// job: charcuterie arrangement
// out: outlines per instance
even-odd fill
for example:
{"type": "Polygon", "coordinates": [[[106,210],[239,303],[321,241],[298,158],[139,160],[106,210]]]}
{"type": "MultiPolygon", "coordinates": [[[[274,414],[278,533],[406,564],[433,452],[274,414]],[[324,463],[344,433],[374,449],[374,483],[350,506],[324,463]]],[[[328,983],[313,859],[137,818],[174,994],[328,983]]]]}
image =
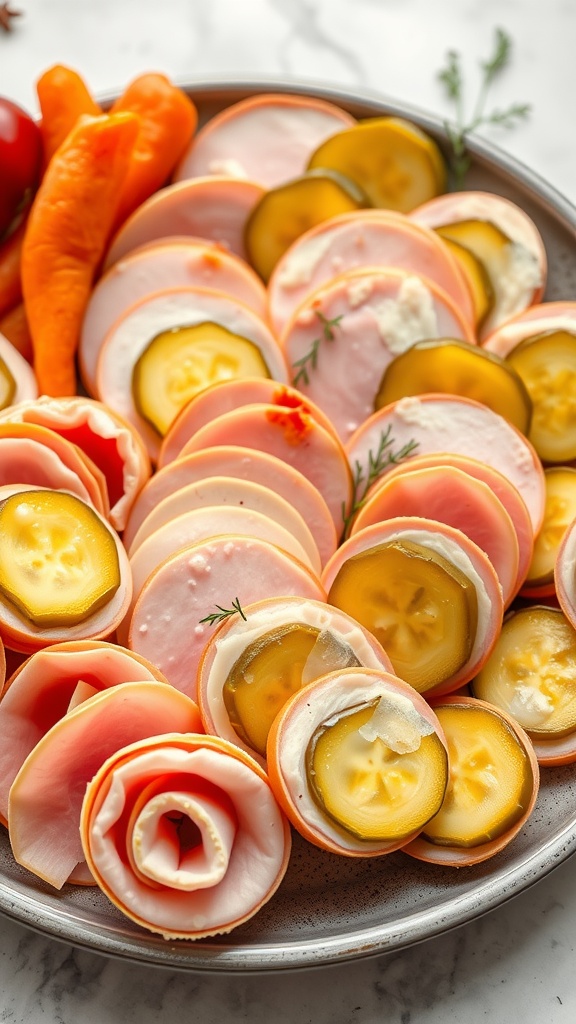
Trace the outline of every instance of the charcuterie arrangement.
{"type": "Polygon", "coordinates": [[[522,831],[536,804],[541,770],[576,760],[576,299],[546,301],[547,256],[538,226],[515,202],[490,192],[451,190],[446,155],[417,125],[393,116],[360,120],[328,101],[287,93],[250,96],[200,124],[192,98],[159,73],[142,75],[104,112],[76,72],[58,65],[38,80],[40,122],[0,98],[0,648],[5,682],[0,703],[0,814],[15,860],[48,886],[96,885],[129,919],[171,941],[201,939],[230,931],[253,916],[275,893],[289,865],[292,828],[320,850],[350,858],[382,857],[395,850],[428,864],[464,869],[498,855],[522,831]]]}

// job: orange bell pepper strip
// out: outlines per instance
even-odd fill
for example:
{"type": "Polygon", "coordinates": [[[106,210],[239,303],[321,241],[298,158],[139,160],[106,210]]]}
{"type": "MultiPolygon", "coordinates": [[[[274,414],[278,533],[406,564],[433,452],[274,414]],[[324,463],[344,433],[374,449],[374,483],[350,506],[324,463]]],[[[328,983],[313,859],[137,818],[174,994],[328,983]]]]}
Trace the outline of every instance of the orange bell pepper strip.
{"type": "Polygon", "coordinates": [[[11,310],[0,318],[0,332],[20,353],[30,364],[33,360],[33,355],[32,342],[24,304],[20,303],[11,310]]]}
{"type": "Polygon", "coordinates": [[[21,277],[21,254],[26,225],[24,219],[21,224],[12,232],[0,246],[0,318],[4,315],[22,300],[21,277]]]}
{"type": "Polygon", "coordinates": [[[37,80],[36,89],[42,116],[40,125],[44,147],[44,164],[47,165],[54,154],[82,115],[99,116],[103,111],[95,101],[82,77],[75,70],[63,65],[53,65],[37,80]]]}
{"type": "Polygon", "coordinates": [[[120,192],[128,169],[139,126],[138,117],[127,112],[81,119],[50,162],[31,209],[22,252],[22,280],[24,300],[33,343],[34,361],[40,392],[56,397],[76,394],[75,356],[83,317],[96,271],[102,258],[117,210],[120,192]]]}
{"type": "Polygon", "coordinates": [[[198,118],[196,107],[181,89],[173,84],[163,75],[155,73],[146,73],[135,79],[111,108],[112,112],[129,111],[139,115],[141,125],[129,171],[122,192],[116,223],[116,228],[146,199],[166,182],[194,135],[198,118]]]}

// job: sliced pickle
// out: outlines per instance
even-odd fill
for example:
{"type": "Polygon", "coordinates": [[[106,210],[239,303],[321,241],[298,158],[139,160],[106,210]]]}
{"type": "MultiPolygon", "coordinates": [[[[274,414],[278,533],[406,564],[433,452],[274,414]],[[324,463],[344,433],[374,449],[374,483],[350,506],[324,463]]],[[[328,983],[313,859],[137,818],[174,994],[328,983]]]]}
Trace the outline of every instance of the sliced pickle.
{"type": "Polygon", "coordinates": [[[300,623],[288,623],[265,633],[247,647],[231,669],[223,688],[223,699],[232,726],[240,738],[260,754],[265,755],[268,733],[272,722],[290,696],[308,682],[315,678],[332,670],[360,665],[351,647],[329,631],[300,623]]]}
{"type": "Polygon", "coordinates": [[[530,427],[532,404],[526,388],[519,375],[499,356],[463,341],[450,339],[433,339],[418,342],[394,358],[385,370],[375,402],[375,410],[404,397],[432,392],[454,394],[479,401],[504,417],[526,435],[530,427]]]}
{"type": "Polygon", "coordinates": [[[471,848],[498,838],[514,825],[525,812],[532,796],[534,781],[529,757],[511,727],[496,711],[472,705],[445,705],[434,707],[447,738],[450,768],[448,788],[441,810],[426,826],[423,833],[428,840],[437,845],[471,848]]]}
{"type": "Polygon", "coordinates": [[[312,736],[306,752],[307,777],[315,801],[337,825],[357,838],[368,841],[398,841],[421,829],[441,806],[447,783],[448,771],[446,751],[437,734],[431,730],[420,736],[416,748],[402,753],[388,745],[379,735],[369,740],[363,733],[375,713],[375,704],[352,708],[324,722],[312,736]]]}
{"type": "Polygon", "coordinates": [[[519,610],[506,620],[496,646],[473,684],[474,695],[505,710],[534,738],[556,738],[572,732],[576,729],[576,632],[559,609],[536,606],[519,610]]]}
{"type": "Polygon", "coordinates": [[[5,408],[10,405],[13,401],[16,390],[16,382],[9,368],[3,359],[0,356],[0,410],[5,408]]]}
{"type": "Polygon", "coordinates": [[[115,540],[112,533],[89,506],[77,497],[63,492],[47,490],[33,490],[12,495],[0,504],[0,591],[33,625],[44,628],[56,628],[81,623],[109,601],[120,585],[120,569],[115,540]]]}
{"type": "Polygon", "coordinates": [[[269,369],[258,347],[250,340],[232,332],[217,323],[205,322],[190,326],[185,326],[163,332],[153,338],[135,364],[132,379],[133,398],[138,411],[163,437],[179,411],[199,392],[218,382],[246,377],[270,377],[269,369]]]}
{"type": "Polygon", "coordinates": [[[267,192],[257,204],[249,217],[245,231],[245,242],[249,260],[256,271],[267,283],[277,262],[297,238],[310,229],[339,214],[354,211],[367,205],[366,198],[353,182],[331,170],[322,169],[313,171],[267,192]]]}
{"type": "Polygon", "coordinates": [[[339,570],[329,592],[328,602],[351,615],[377,637],[391,660],[396,674],[422,693],[436,687],[459,671],[467,662],[473,649],[477,626],[477,593],[471,580],[447,559],[422,545],[404,539],[381,544],[353,556],[339,570]]]}
{"type": "Polygon", "coordinates": [[[553,585],[555,563],[558,550],[568,527],[576,517],[576,469],[563,466],[550,467],[545,470],[546,494],[545,514],[542,526],[535,540],[532,560],[525,583],[525,588],[537,588],[553,585]]]}
{"type": "Polygon", "coordinates": [[[446,178],[445,164],[439,149],[434,141],[414,125],[399,118],[385,117],[365,120],[332,136],[320,145],[310,159],[309,168],[331,168],[349,177],[364,191],[373,206],[407,213],[445,190],[446,178]]]}
{"type": "Polygon", "coordinates": [[[494,306],[494,290],[484,264],[478,259],[472,251],[453,239],[442,235],[442,228],[436,232],[442,236],[444,241],[456,259],[465,276],[470,288],[473,302],[475,317],[475,327],[480,328],[494,306]]]}
{"type": "Polygon", "coordinates": [[[576,335],[564,330],[558,330],[534,336],[523,341],[508,354],[507,361],[523,379],[533,404],[533,414],[529,438],[541,459],[546,462],[567,462],[576,458],[576,335]]]}

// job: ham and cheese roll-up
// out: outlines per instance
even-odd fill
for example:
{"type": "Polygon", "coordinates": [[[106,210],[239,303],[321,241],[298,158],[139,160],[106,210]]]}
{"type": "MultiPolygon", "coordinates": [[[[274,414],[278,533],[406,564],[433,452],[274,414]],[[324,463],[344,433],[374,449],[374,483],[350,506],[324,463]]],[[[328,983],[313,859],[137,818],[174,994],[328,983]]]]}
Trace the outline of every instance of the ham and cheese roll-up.
{"type": "Polygon", "coordinates": [[[10,789],[8,815],[10,840],[16,861],[57,888],[61,888],[84,859],[79,828],[82,803],[87,784],[111,755],[128,744],[165,732],[198,732],[202,730],[198,708],[193,701],[166,683],[154,681],[120,683],[90,698],[59,720],[35,746],[22,765],[10,789]]]}
{"type": "Polygon", "coordinates": [[[216,737],[173,733],[138,742],[119,751],[105,763],[88,786],[82,808],[80,831],[86,860],[99,886],[119,909],[138,924],[169,939],[195,939],[228,932],[254,915],[275,893],[287,869],[291,845],[290,828],[273,795],[266,776],[256,762],[236,746],[216,737]]]}
{"type": "Polygon", "coordinates": [[[25,758],[51,727],[73,708],[96,693],[113,686],[136,679],[167,682],[157,668],[145,659],[117,645],[101,641],[85,641],[80,640],[55,644],[32,655],[13,674],[7,682],[0,701],[0,818],[7,822],[9,789],[25,758]]]}

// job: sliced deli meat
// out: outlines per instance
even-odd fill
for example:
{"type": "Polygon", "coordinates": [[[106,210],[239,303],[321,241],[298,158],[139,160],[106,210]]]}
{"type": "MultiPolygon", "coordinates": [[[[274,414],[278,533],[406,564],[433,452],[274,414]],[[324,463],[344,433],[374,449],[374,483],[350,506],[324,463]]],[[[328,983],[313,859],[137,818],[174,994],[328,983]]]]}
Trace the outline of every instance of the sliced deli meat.
{"type": "Polygon", "coordinates": [[[251,917],[273,895],[285,874],[291,847],[290,829],[261,768],[239,748],[216,737],[173,733],[128,745],[105,763],[88,786],[82,809],[80,832],[86,859],[99,886],[119,909],[138,924],[169,939],[195,939],[227,932],[251,917]]]}
{"type": "Polygon", "coordinates": [[[141,245],[169,236],[182,235],[202,238],[218,243],[245,260],[244,230],[250,213],[265,191],[257,182],[241,180],[224,175],[179,182],[161,189],[140,206],[128,219],[114,238],[106,256],[105,269],[141,245]]]}
{"type": "Polygon", "coordinates": [[[405,270],[432,281],[450,296],[466,320],[473,324],[473,309],[469,286],[454,257],[436,234],[402,214],[381,210],[363,210],[337,216],[300,236],[276,265],[269,283],[269,304],[271,320],[277,333],[281,335],[295,311],[309,295],[330,280],[347,271],[364,267],[393,267],[405,270]]]}
{"type": "Polygon", "coordinates": [[[179,181],[200,176],[226,174],[243,179],[258,181],[265,189],[273,188],[303,173],[312,154],[319,144],[339,130],[355,123],[355,119],[342,109],[331,103],[318,99],[279,93],[253,96],[232,105],[213,117],[199,132],[174,173],[174,180],[179,181]]]}
{"type": "Polygon", "coordinates": [[[373,412],[383,373],[394,357],[424,338],[451,337],[474,341],[472,330],[450,298],[433,283],[416,275],[392,268],[364,268],[345,273],[323,286],[307,298],[287,325],[281,341],[292,375],[292,382],[316,403],[330,418],[344,442],[373,412]]]}
{"type": "Polygon", "coordinates": [[[176,493],[180,489],[212,477],[225,475],[261,484],[270,488],[293,505],[301,513],[309,527],[315,540],[323,563],[335,551],[337,544],[336,527],[326,502],[316,487],[300,472],[281,459],[254,448],[247,448],[232,444],[202,450],[177,459],[157,472],[142,489],[133,507],[124,534],[124,542],[129,549],[136,533],[146,518],[164,498],[176,493]]]}
{"type": "Polygon", "coordinates": [[[234,600],[242,606],[270,597],[294,595],[321,601],[325,600],[325,592],[317,577],[301,563],[274,545],[256,538],[229,535],[215,537],[180,550],[165,560],[147,579],[142,588],[129,624],[128,646],[151,660],[174,686],[195,698],[198,666],[202,652],[215,628],[214,620],[219,621],[218,606],[234,610],[234,600]]]}
{"type": "Polygon", "coordinates": [[[80,640],[53,645],[32,655],[9,679],[0,701],[0,731],[2,738],[0,749],[0,817],[7,821],[9,789],[24,760],[46,732],[74,706],[95,693],[116,685],[135,679],[165,681],[158,669],[141,657],[117,645],[101,641],[84,641],[80,640]]]}
{"type": "Polygon", "coordinates": [[[169,237],[140,247],[117,262],[100,278],[91,294],[83,320],[78,353],[82,381],[90,394],[95,392],[98,354],[108,332],[129,307],[152,293],[175,287],[200,287],[224,292],[249,306],[262,318],[266,318],[266,294],[262,282],[245,262],[215,242],[200,239],[181,237],[169,237]]]}
{"type": "Polygon", "coordinates": [[[375,456],[384,437],[391,439],[393,450],[397,451],[410,441],[414,443],[414,455],[446,453],[466,456],[486,463],[497,470],[516,486],[528,509],[535,534],[541,526],[545,505],[545,481],[542,465],[531,443],[502,417],[478,402],[458,397],[431,394],[402,399],[381,409],[362,425],[351,438],[346,447],[351,466],[358,463],[367,479],[370,453],[375,456]]]}
{"type": "Polygon", "coordinates": [[[86,786],[110,755],[128,744],[164,732],[202,732],[198,709],[192,700],[165,683],[153,681],[122,682],[88,699],[54,725],[36,745],[24,762],[10,790],[8,819],[10,839],[14,856],[18,862],[55,887],[60,889],[84,857],[80,836],[80,815],[86,786]]]}

